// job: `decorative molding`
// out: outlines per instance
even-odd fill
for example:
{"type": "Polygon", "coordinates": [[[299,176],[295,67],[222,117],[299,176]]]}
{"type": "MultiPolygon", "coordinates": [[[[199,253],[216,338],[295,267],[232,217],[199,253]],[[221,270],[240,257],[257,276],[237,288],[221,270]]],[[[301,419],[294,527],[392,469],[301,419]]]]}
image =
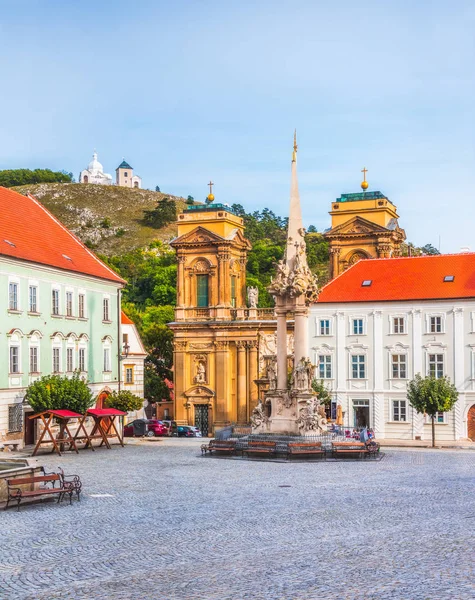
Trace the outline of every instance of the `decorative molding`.
{"type": "Polygon", "coordinates": [[[226,341],[220,340],[214,342],[216,350],[219,351],[223,351],[227,350],[229,345],[229,341],[226,341]]]}

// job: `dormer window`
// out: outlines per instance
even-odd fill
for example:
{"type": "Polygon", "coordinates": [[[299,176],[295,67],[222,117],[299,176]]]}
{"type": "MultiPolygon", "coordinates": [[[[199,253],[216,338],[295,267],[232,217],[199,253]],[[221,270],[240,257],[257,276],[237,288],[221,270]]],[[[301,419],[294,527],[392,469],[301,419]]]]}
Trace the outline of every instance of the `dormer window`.
{"type": "Polygon", "coordinates": [[[362,283],[362,287],[370,287],[372,284],[372,280],[364,280],[362,283]]]}
{"type": "Polygon", "coordinates": [[[453,282],[454,280],[454,275],[446,275],[443,280],[445,282],[453,282]]]}

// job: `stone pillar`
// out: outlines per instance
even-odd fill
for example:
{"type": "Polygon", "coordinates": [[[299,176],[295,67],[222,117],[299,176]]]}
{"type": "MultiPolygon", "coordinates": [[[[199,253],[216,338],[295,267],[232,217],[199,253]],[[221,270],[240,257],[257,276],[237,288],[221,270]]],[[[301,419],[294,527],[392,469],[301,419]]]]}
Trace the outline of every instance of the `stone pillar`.
{"type": "Polygon", "coordinates": [[[276,314],[277,320],[277,370],[277,389],[282,390],[287,390],[287,310],[286,305],[282,302],[281,298],[277,298],[276,314]]]}
{"type": "Polygon", "coordinates": [[[184,267],[186,259],[185,256],[178,256],[177,280],[178,284],[178,306],[182,307],[186,305],[185,294],[185,271],[184,267]]]}
{"type": "Polygon", "coordinates": [[[258,400],[258,388],[255,382],[258,378],[258,344],[257,340],[248,342],[249,353],[248,351],[249,361],[249,374],[248,387],[249,385],[248,396],[249,400],[248,407],[248,413],[246,417],[246,421],[248,420],[252,411],[257,404],[258,400]]]}
{"type": "Polygon", "coordinates": [[[300,296],[298,300],[298,306],[296,306],[294,314],[295,321],[294,332],[294,361],[295,367],[302,358],[306,358],[309,352],[308,341],[308,309],[305,304],[305,300],[303,296],[300,296]]]}
{"type": "Polygon", "coordinates": [[[237,353],[237,420],[241,425],[247,421],[247,377],[246,342],[242,341],[236,341],[237,353]]]}
{"type": "Polygon", "coordinates": [[[331,260],[330,271],[330,276],[332,279],[336,277],[339,273],[339,259],[341,251],[342,250],[338,247],[334,247],[330,249],[331,260]]]}
{"type": "Polygon", "coordinates": [[[224,274],[225,266],[225,257],[220,253],[218,256],[218,270],[217,293],[217,306],[223,306],[224,304],[225,277],[225,272],[224,274]]]}
{"type": "Polygon", "coordinates": [[[228,364],[229,360],[228,351],[229,342],[220,340],[215,342],[216,351],[215,368],[215,373],[216,409],[214,417],[214,425],[219,428],[223,425],[231,419],[226,407],[230,406],[229,371],[228,364]]]}
{"type": "Polygon", "coordinates": [[[186,390],[186,355],[187,341],[175,341],[174,346],[174,416],[175,420],[187,420],[187,412],[184,406],[183,406],[186,401],[184,394],[186,390]]]}

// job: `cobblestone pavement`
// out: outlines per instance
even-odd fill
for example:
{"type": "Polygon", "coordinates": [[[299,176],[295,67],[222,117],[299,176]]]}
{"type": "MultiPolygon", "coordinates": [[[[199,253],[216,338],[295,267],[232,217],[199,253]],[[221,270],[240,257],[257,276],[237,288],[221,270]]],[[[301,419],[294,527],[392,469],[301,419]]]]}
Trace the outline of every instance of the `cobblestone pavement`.
{"type": "Polygon", "coordinates": [[[292,600],[353,599],[462,600],[475,598],[474,547],[475,509],[475,451],[389,450],[381,462],[292,463],[200,458],[198,440],[169,440],[103,450],[43,459],[47,467],[63,466],[67,472],[80,474],[85,488],[81,503],[55,505],[49,502],[0,513],[0,600],[106,599],[129,600],[292,600]]]}

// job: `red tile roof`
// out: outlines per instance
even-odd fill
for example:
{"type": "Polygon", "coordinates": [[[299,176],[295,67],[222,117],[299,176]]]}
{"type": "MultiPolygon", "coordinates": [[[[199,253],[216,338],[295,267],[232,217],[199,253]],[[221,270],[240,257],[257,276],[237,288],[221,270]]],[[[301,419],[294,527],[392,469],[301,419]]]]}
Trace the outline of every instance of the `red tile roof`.
{"type": "Polygon", "coordinates": [[[455,254],[399,258],[361,260],[321,289],[318,303],[366,302],[470,298],[475,298],[475,253],[455,254]],[[444,282],[445,276],[454,276],[453,281],[444,282]],[[363,286],[363,281],[371,281],[371,285],[363,286]]]}
{"type": "Polygon", "coordinates": [[[14,258],[47,265],[74,272],[81,273],[123,284],[126,282],[101,261],[88,249],[37,200],[31,196],[25,196],[10,189],[0,187],[0,254],[14,258]]]}
{"type": "Polygon", "coordinates": [[[134,323],[125,313],[124,311],[121,311],[121,324],[131,324],[133,325],[134,323]]]}

